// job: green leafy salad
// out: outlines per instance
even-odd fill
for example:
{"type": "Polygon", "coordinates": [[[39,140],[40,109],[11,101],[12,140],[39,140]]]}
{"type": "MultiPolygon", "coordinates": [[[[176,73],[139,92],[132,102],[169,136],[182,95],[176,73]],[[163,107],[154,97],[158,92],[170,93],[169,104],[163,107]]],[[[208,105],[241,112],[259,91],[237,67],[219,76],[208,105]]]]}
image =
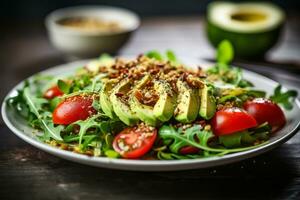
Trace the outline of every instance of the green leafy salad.
{"type": "Polygon", "coordinates": [[[42,141],[58,148],[86,155],[102,157],[134,159],[158,159],[162,160],[203,158],[213,156],[221,156],[226,154],[244,151],[255,148],[267,142],[274,132],[283,127],[287,121],[281,108],[292,109],[293,101],[298,94],[294,91],[282,91],[281,86],[277,87],[272,96],[267,97],[265,91],[255,90],[252,83],[243,78],[241,69],[230,65],[233,55],[232,45],[227,41],[223,41],[219,46],[217,53],[217,63],[207,70],[201,68],[193,69],[178,60],[172,51],[168,51],[164,54],[154,51],[140,55],[134,59],[113,58],[108,55],[103,55],[80,68],[72,75],[58,77],[40,74],[28,79],[17,95],[7,100],[7,104],[26,120],[30,126],[37,130],[33,133],[42,141]]]}

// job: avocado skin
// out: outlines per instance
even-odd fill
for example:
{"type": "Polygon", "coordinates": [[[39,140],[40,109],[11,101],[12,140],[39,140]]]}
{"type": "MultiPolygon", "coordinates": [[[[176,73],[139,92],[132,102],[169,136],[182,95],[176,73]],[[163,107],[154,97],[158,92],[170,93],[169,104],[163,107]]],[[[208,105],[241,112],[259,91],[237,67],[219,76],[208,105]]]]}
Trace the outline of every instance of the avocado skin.
{"type": "Polygon", "coordinates": [[[278,27],[268,31],[255,33],[241,33],[229,31],[219,27],[207,20],[206,29],[207,35],[209,40],[212,45],[216,48],[221,41],[225,39],[229,40],[232,44],[235,50],[236,57],[248,59],[255,58],[263,58],[267,51],[273,47],[278,41],[283,24],[279,25],[278,27]]]}

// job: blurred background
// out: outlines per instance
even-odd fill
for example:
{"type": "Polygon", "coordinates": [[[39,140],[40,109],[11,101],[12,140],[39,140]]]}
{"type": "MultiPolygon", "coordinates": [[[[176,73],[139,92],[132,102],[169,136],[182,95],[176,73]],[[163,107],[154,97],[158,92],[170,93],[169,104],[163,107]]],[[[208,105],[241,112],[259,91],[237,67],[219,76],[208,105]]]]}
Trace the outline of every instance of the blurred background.
{"type": "MultiPolygon", "coordinates": [[[[79,5],[91,5],[89,4],[98,5],[108,5],[122,7],[130,9],[136,12],[140,15],[144,17],[154,16],[159,15],[159,16],[174,15],[199,15],[204,14],[207,4],[213,0],[146,0],[140,1],[142,0],[47,0],[39,0],[13,1],[5,0],[1,2],[1,19],[10,19],[12,18],[22,20],[27,19],[31,20],[36,19],[42,19],[50,12],[56,9],[64,7],[79,5]]],[[[288,14],[291,14],[299,12],[300,4],[299,0],[272,0],[272,2],[282,7],[286,10],[288,10],[288,14]]],[[[231,2],[246,2],[243,0],[234,0],[231,2]]],[[[256,2],[260,2],[262,0],[256,0],[256,2]]]]}
{"type": "MultiPolygon", "coordinates": [[[[198,57],[210,61],[214,58],[215,51],[207,37],[205,26],[206,26],[207,5],[213,1],[207,0],[103,0],[29,0],[23,1],[5,0],[0,2],[0,18],[2,26],[0,26],[1,53],[0,55],[2,72],[0,78],[5,81],[1,88],[0,96],[1,101],[11,87],[21,80],[37,72],[52,66],[70,61],[66,57],[52,45],[49,39],[45,25],[45,17],[51,12],[57,9],[73,6],[84,5],[104,5],[115,6],[128,9],[134,12],[141,17],[141,24],[137,31],[134,31],[127,43],[114,54],[123,55],[136,55],[143,52],[154,49],[163,51],[167,49],[173,49],[177,54],[198,57]]],[[[255,59],[237,60],[237,64],[243,67],[248,68],[280,81],[291,84],[293,88],[298,86],[299,77],[293,76],[299,74],[300,56],[300,28],[299,24],[300,18],[300,1],[296,0],[276,0],[269,1],[283,8],[287,16],[284,22],[284,26],[281,32],[279,43],[267,53],[264,58],[255,59]],[[278,70],[279,73],[269,73],[273,69],[278,70]],[[260,67],[253,67],[252,64],[260,64],[260,67]],[[292,85],[289,80],[296,81],[292,85]]],[[[235,2],[245,2],[243,1],[232,1],[235,2]]]]}

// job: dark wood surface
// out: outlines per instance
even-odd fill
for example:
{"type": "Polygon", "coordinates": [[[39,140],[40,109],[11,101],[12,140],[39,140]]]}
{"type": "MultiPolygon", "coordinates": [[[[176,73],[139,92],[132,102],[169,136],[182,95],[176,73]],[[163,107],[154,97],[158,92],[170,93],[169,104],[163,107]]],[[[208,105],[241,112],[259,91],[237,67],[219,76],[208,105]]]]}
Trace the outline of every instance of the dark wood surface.
{"type": "MultiPolygon", "coordinates": [[[[263,155],[237,163],[207,169],[172,172],[131,172],[91,167],[67,161],[45,153],[27,144],[17,137],[6,127],[1,119],[0,128],[0,199],[129,199],[267,199],[300,199],[300,133],[281,146],[263,155]]],[[[52,66],[66,62],[64,58],[49,44],[44,28],[41,23],[23,22],[1,27],[1,49],[0,98],[2,102],[4,96],[16,83],[32,74],[52,66]]],[[[178,54],[194,56],[204,59],[213,59],[214,52],[207,42],[203,28],[203,20],[199,17],[170,17],[166,18],[154,18],[144,20],[141,29],[134,35],[129,43],[119,53],[134,55],[150,49],[174,49],[178,54]]],[[[268,60],[273,62],[257,61],[261,66],[254,65],[250,62],[235,61],[245,67],[261,73],[299,91],[300,87],[299,69],[300,57],[300,43],[298,21],[300,17],[290,17],[286,26],[281,44],[268,55],[268,60]]]]}

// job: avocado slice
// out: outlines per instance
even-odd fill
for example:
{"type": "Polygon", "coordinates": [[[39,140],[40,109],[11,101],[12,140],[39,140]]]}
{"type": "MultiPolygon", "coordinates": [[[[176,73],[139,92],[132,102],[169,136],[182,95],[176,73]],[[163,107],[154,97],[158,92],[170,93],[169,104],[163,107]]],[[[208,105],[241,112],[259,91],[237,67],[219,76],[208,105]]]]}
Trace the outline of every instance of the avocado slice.
{"type": "Polygon", "coordinates": [[[100,105],[102,110],[107,116],[111,118],[115,118],[116,116],[114,112],[112,102],[111,104],[110,96],[115,85],[117,84],[118,80],[114,79],[110,79],[112,80],[107,80],[102,87],[100,91],[100,105]]]}
{"type": "Polygon", "coordinates": [[[275,45],[278,40],[284,21],[285,15],[282,9],[272,3],[264,2],[247,2],[237,3],[219,1],[209,3],[207,15],[207,33],[209,40],[216,48],[220,42],[225,39],[229,40],[234,46],[236,56],[244,58],[258,57],[262,57],[269,49],[275,45]]]}
{"type": "Polygon", "coordinates": [[[134,89],[130,101],[131,109],[135,112],[139,119],[147,124],[152,126],[156,126],[163,122],[168,121],[173,115],[176,103],[176,96],[172,90],[168,82],[161,80],[153,80],[152,76],[148,74],[143,77],[143,78],[137,85],[134,89]],[[159,97],[157,101],[154,106],[145,105],[139,101],[135,94],[144,88],[144,87],[149,81],[153,81],[153,89],[158,93],[159,97]]]}
{"type": "Polygon", "coordinates": [[[211,119],[214,115],[216,111],[216,102],[215,98],[211,93],[207,85],[204,85],[200,92],[201,100],[199,112],[199,114],[202,118],[207,120],[211,119]]]}
{"type": "Polygon", "coordinates": [[[160,97],[155,105],[153,110],[154,116],[163,122],[170,120],[173,115],[176,105],[176,95],[167,81],[161,80],[159,81],[155,81],[154,83],[154,87],[155,89],[158,93],[160,97]]]}
{"type": "Polygon", "coordinates": [[[145,105],[140,102],[136,96],[136,93],[144,87],[148,82],[149,81],[151,81],[152,77],[149,75],[145,75],[134,88],[132,91],[132,92],[129,102],[130,100],[130,104],[132,111],[134,111],[139,119],[149,125],[154,126],[155,126],[161,122],[155,117],[152,106],[145,105]]]}
{"type": "Polygon", "coordinates": [[[136,115],[130,108],[127,98],[131,91],[132,86],[132,82],[128,79],[125,79],[115,86],[110,96],[110,100],[111,100],[114,112],[119,118],[124,123],[129,126],[135,125],[139,120],[139,119],[136,115]]]}
{"type": "Polygon", "coordinates": [[[199,91],[199,89],[195,89],[190,87],[187,83],[181,80],[177,81],[178,94],[177,103],[178,103],[174,113],[175,119],[180,122],[185,123],[189,123],[193,121],[197,118],[198,113],[200,104],[199,91]]]}

